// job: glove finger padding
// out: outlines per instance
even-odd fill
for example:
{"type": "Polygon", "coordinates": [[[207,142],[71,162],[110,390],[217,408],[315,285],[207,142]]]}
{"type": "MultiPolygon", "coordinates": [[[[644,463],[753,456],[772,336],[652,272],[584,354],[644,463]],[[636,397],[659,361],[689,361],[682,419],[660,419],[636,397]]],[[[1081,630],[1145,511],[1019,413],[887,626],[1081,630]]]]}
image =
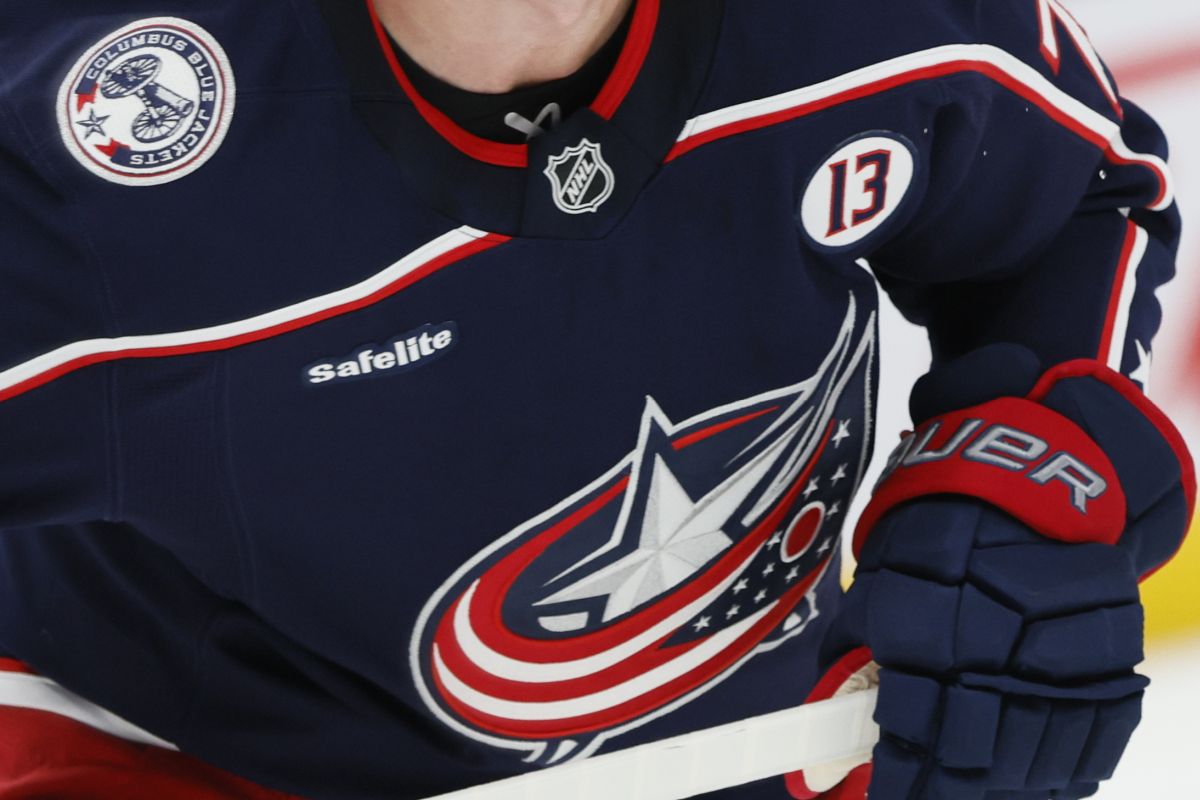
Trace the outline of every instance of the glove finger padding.
{"type": "MultiPolygon", "coordinates": [[[[869,796],[873,800],[965,800],[1007,797],[1086,797],[1095,791],[1099,782],[1110,777],[1140,716],[1141,692],[1118,701],[1074,702],[1005,696],[932,683],[944,713],[940,724],[918,733],[906,713],[913,709],[902,704],[881,704],[877,716],[883,736],[875,751],[869,796]],[[925,741],[913,742],[915,733],[925,741]]],[[[886,670],[882,673],[881,698],[913,685],[886,670]]]]}
{"type": "Polygon", "coordinates": [[[839,626],[865,623],[865,637],[878,663],[932,675],[968,671],[1013,675],[1062,684],[1129,671],[1144,658],[1141,646],[1143,622],[1136,571],[1126,551],[1106,545],[1069,545],[1040,538],[1000,511],[968,499],[938,498],[907,505],[887,516],[864,550],[855,586],[849,592],[839,626]],[[942,539],[938,554],[931,553],[931,540],[942,539]]]}
{"type": "Polygon", "coordinates": [[[855,640],[869,642],[874,659],[886,667],[879,672],[880,698],[875,717],[883,737],[875,753],[870,793],[871,800],[920,800],[1011,797],[1086,797],[1112,773],[1140,716],[1141,695],[1148,681],[1132,671],[1142,659],[1142,611],[1138,601],[1138,575],[1128,551],[1107,545],[1068,544],[1045,539],[998,509],[968,498],[938,497],[902,506],[884,518],[862,552],[858,575],[826,642],[832,648],[855,640]]]}

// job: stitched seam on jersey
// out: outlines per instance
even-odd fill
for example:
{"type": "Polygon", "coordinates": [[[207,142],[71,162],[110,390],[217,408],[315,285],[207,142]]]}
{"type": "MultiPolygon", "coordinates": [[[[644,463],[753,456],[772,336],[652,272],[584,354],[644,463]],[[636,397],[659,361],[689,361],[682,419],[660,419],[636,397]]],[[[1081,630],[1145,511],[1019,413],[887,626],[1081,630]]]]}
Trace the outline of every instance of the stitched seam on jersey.
{"type": "Polygon", "coordinates": [[[191,692],[187,702],[179,716],[177,735],[172,740],[183,749],[181,743],[189,738],[191,729],[199,707],[199,703],[205,683],[206,669],[205,648],[217,623],[234,604],[230,601],[221,599],[214,594],[213,606],[204,623],[198,628],[192,644],[191,667],[192,685],[196,689],[191,692]]]}
{"type": "Polygon", "coordinates": [[[347,94],[346,89],[337,86],[321,87],[256,87],[244,90],[239,83],[237,94],[238,100],[260,96],[300,96],[304,95],[341,97],[347,94]]]}
{"type": "MultiPolygon", "coordinates": [[[[105,407],[104,411],[107,493],[108,514],[110,520],[119,521],[124,517],[125,493],[124,449],[122,444],[120,418],[119,368],[117,364],[107,365],[104,376],[105,388],[105,407]]],[[[110,279],[102,258],[91,236],[84,233],[87,220],[78,205],[78,200],[72,197],[69,204],[78,222],[76,227],[83,247],[95,269],[104,328],[113,336],[120,336],[117,306],[110,279]]]]}
{"type": "Polygon", "coordinates": [[[388,102],[411,107],[412,105],[408,98],[392,92],[378,91],[352,91],[347,93],[350,98],[356,101],[379,102],[388,102]]]}
{"type": "MultiPolygon", "coordinates": [[[[320,52],[323,57],[323,63],[337,65],[342,64],[329,27],[322,17],[322,12],[317,3],[298,0],[288,0],[299,28],[313,49],[320,52]]],[[[344,93],[347,87],[346,81],[338,83],[340,91],[344,93]]],[[[344,70],[338,70],[337,74],[344,77],[344,70]]]]}
{"type": "MultiPolygon", "coordinates": [[[[0,119],[7,117],[15,121],[8,127],[18,139],[23,131],[26,142],[26,157],[40,176],[64,198],[64,205],[72,210],[77,222],[73,230],[84,231],[88,216],[81,211],[77,192],[71,191],[66,176],[56,170],[53,160],[44,156],[38,145],[43,142],[58,142],[58,137],[45,137],[38,139],[23,125],[19,132],[16,125],[20,124],[20,118],[10,112],[6,113],[4,105],[0,102],[0,119]]],[[[111,282],[104,266],[104,262],[92,236],[79,233],[83,248],[90,257],[97,272],[99,291],[102,301],[101,308],[106,336],[120,335],[116,305],[111,282]]],[[[8,78],[0,66],[0,85],[8,78]]]]}
{"type": "MultiPolygon", "coordinates": [[[[112,520],[120,520],[124,512],[125,480],[123,461],[124,450],[121,438],[119,395],[119,371],[115,363],[107,367],[104,379],[106,386],[104,411],[107,495],[108,511],[112,520]]],[[[120,336],[119,316],[110,278],[104,266],[104,261],[92,237],[87,232],[87,215],[83,214],[76,196],[72,195],[68,201],[69,207],[77,222],[75,229],[78,233],[81,245],[95,271],[94,279],[101,306],[102,323],[109,336],[120,336]]]]}
{"type": "MultiPolygon", "coordinates": [[[[62,176],[57,174],[51,161],[42,157],[36,146],[37,142],[15,114],[8,110],[4,103],[0,102],[0,122],[9,131],[16,146],[25,150],[24,154],[37,176],[62,197],[64,206],[77,222],[73,227],[81,252],[94,270],[92,289],[99,300],[101,321],[105,335],[111,337],[119,335],[116,309],[110,280],[92,236],[85,234],[87,218],[82,212],[76,193],[65,191],[62,176]]],[[[120,519],[123,488],[117,405],[116,370],[110,370],[103,380],[104,386],[101,399],[105,407],[101,412],[104,422],[104,510],[101,515],[111,519],[120,519]]],[[[10,80],[0,66],[0,86],[10,80]]]]}
{"type": "MultiPolygon", "coordinates": [[[[23,154],[37,170],[39,176],[65,196],[63,176],[57,174],[50,160],[42,158],[42,150],[38,147],[39,141],[57,141],[57,137],[46,137],[40,140],[23,124],[19,116],[11,111],[7,111],[4,104],[0,102],[0,121],[7,121],[6,127],[11,133],[16,144],[24,150],[23,154]]],[[[0,64],[0,85],[12,85],[11,79],[0,64]]]]}
{"type": "MultiPolygon", "coordinates": [[[[938,224],[938,217],[967,180],[966,173],[960,173],[955,184],[942,194],[939,204],[929,199],[929,189],[934,179],[937,147],[930,149],[921,196],[914,198],[909,207],[907,219],[902,220],[903,225],[898,226],[887,241],[880,242],[875,249],[877,253],[902,234],[906,236],[919,236],[938,224]],[[934,208],[927,208],[927,203],[933,203],[934,208]]],[[[951,80],[980,77],[972,74],[955,74],[933,83],[921,82],[897,87],[891,91],[897,93],[912,91],[916,93],[932,88],[936,99],[936,105],[928,120],[929,134],[935,143],[939,140],[941,114],[961,106],[947,85],[951,80]]],[[[977,146],[984,138],[987,132],[986,123],[980,125],[972,122],[968,134],[972,143],[977,146]]],[[[988,105],[990,114],[993,101],[989,98],[988,105]]]]}
{"type": "Polygon", "coordinates": [[[106,452],[105,467],[108,478],[106,496],[107,512],[105,519],[111,522],[118,522],[124,519],[124,486],[123,451],[119,428],[120,405],[119,401],[118,372],[114,365],[108,365],[104,372],[106,412],[105,416],[106,436],[106,452]]]}
{"type": "Polygon", "coordinates": [[[214,422],[213,439],[216,450],[217,469],[221,490],[239,559],[239,580],[244,597],[253,604],[258,602],[257,567],[250,542],[248,517],[239,487],[238,474],[232,443],[233,439],[230,428],[230,402],[231,382],[229,378],[229,353],[215,353],[217,363],[215,367],[217,385],[214,389],[214,422]]]}
{"type": "MultiPolygon", "coordinates": [[[[104,412],[107,485],[107,498],[109,517],[115,521],[120,521],[124,514],[126,482],[123,459],[124,455],[121,433],[119,397],[120,372],[117,364],[106,365],[104,378],[106,386],[104,412]]],[[[120,316],[111,280],[100,252],[88,230],[89,216],[83,213],[76,195],[72,194],[67,204],[77,221],[75,227],[81,246],[95,270],[95,281],[98,285],[97,290],[101,303],[102,324],[108,336],[116,337],[121,335],[119,323],[120,316]]]]}

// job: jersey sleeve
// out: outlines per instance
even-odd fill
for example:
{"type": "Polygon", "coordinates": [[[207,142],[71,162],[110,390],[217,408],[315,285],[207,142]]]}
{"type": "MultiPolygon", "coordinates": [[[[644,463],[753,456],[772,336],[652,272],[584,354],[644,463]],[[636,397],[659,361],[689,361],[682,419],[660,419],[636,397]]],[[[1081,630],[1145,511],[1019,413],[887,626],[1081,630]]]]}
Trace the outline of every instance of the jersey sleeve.
{"type": "MultiPolygon", "coordinates": [[[[973,4],[974,43],[962,49],[978,66],[940,81],[944,100],[930,134],[927,184],[918,209],[903,230],[869,258],[877,277],[907,318],[928,328],[935,367],[996,342],[1019,345],[1035,353],[1044,370],[1073,359],[1094,359],[1145,385],[1152,343],[1162,316],[1153,292],[1172,277],[1181,224],[1166,163],[1167,148],[1163,133],[1140,108],[1119,96],[1113,81],[1080,26],[1057,0],[991,0],[973,4]]],[[[914,402],[914,415],[922,418],[945,409],[922,409],[914,402]]]]}
{"type": "Polygon", "coordinates": [[[52,363],[71,343],[104,335],[104,323],[97,265],[86,244],[83,217],[67,193],[61,190],[38,162],[20,121],[5,105],[5,84],[0,78],[0,530],[14,528],[102,519],[109,513],[106,444],[109,413],[106,368],[89,368],[56,379],[52,363]]]}

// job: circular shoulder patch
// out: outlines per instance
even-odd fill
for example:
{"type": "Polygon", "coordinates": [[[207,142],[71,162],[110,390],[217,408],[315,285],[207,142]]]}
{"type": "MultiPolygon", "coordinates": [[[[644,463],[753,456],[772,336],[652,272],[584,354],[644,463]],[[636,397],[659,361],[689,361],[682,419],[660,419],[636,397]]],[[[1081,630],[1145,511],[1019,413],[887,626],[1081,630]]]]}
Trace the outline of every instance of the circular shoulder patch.
{"type": "Polygon", "coordinates": [[[217,151],[229,128],[235,105],[235,81],[228,57],[217,41],[201,27],[184,19],[164,17],[139,20],[112,33],[85,52],[71,69],[58,94],[58,121],[64,141],[71,154],[93,174],[112,182],[130,186],[158,185],[177,180],[199,169],[217,151]]]}
{"type": "Polygon", "coordinates": [[[884,225],[903,205],[913,185],[917,165],[915,148],[904,136],[890,132],[871,132],[854,138],[843,144],[819,166],[810,179],[803,195],[799,214],[803,229],[816,244],[829,248],[844,248],[861,242],[884,225]]]}

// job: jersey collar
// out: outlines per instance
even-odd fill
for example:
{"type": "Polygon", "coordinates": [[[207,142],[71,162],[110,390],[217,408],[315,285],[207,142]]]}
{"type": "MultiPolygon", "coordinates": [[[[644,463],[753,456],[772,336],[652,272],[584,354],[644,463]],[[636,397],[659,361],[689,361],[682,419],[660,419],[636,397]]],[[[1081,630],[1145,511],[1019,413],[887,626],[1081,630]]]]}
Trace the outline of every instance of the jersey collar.
{"type": "MultiPolygon", "coordinates": [[[[381,50],[397,83],[424,120],[450,144],[466,155],[482,162],[502,167],[525,168],[529,162],[529,145],[506,144],[479,137],[465,130],[419,94],[402,67],[376,10],[374,0],[366,0],[372,26],[381,50]]],[[[626,41],[616,64],[600,92],[590,105],[591,110],[605,120],[609,120],[621,105],[641,70],[652,43],[660,12],[660,0],[637,0],[626,41]]]]}
{"type": "Polygon", "coordinates": [[[598,238],[608,234],[623,217],[665,159],[699,97],[716,44],[724,0],[637,0],[621,56],[593,103],[569,116],[559,127],[522,146],[486,140],[463,129],[419,94],[399,63],[370,0],[317,0],[345,68],[355,109],[391,156],[407,184],[426,204],[461,223],[503,234],[557,238],[598,238]],[[598,145],[614,175],[615,189],[601,207],[589,213],[566,214],[552,202],[553,188],[546,171],[551,161],[585,139],[598,145]]]}

